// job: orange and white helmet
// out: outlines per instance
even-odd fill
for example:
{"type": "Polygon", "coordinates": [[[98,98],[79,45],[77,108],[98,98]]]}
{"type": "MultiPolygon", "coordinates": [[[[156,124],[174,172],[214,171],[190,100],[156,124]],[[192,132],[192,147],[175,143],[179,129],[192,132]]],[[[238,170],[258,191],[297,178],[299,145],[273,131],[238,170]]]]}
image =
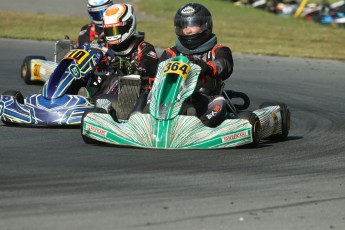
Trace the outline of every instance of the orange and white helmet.
{"type": "Polygon", "coordinates": [[[115,4],[107,8],[103,15],[103,28],[105,37],[108,44],[112,45],[116,45],[121,43],[125,41],[133,35],[136,31],[136,20],[133,7],[129,4],[115,4]]]}

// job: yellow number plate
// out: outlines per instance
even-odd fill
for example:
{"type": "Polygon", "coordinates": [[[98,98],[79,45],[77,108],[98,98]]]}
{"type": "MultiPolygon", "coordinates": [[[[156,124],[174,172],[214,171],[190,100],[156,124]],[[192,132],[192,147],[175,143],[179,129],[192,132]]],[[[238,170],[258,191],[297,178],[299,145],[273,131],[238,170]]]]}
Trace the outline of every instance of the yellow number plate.
{"type": "Polygon", "coordinates": [[[67,54],[65,58],[70,59],[71,59],[75,60],[78,64],[82,63],[87,56],[89,56],[89,52],[85,50],[75,49],[77,50],[72,50],[71,52],[67,54]]]}
{"type": "Polygon", "coordinates": [[[190,70],[190,66],[187,64],[183,62],[173,61],[170,62],[166,64],[163,71],[164,74],[170,73],[174,73],[180,75],[185,81],[187,77],[190,70]]]}

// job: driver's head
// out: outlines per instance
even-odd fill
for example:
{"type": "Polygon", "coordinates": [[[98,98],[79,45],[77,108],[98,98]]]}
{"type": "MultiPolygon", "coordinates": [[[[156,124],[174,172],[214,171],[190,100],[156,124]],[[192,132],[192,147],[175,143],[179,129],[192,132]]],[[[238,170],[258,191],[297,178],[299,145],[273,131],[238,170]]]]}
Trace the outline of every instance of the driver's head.
{"type": "Polygon", "coordinates": [[[178,10],[175,16],[174,22],[175,28],[175,32],[181,44],[190,49],[194,49],[206,42],[210,38],[212,34],[212,30],[213,26],[212,17],[208,9],[202,5],[197,3],[187,3],[178,10]]]}
{"type": "Polygon", "coordinates": [[[87,5],[88,13],[92,22],[93,23],[97,26],[101,28],[102,28],[102,22],[103,24],[102,17],[103,19],[103,14],[107,8],[113,4],[112,0],[88,0],[87,3],[87,5]]]}
{"type": "Polygon", "coordinates": [[[108,8],[104,13],[103,18],[103,25],[104,35],[106,40],[110,47],[114,46],[117,48],[121,47],[124,43],[126,41],[135,34],[136,30],[136,20],[133,7],[129,4],[114,4],[108,8]]]}

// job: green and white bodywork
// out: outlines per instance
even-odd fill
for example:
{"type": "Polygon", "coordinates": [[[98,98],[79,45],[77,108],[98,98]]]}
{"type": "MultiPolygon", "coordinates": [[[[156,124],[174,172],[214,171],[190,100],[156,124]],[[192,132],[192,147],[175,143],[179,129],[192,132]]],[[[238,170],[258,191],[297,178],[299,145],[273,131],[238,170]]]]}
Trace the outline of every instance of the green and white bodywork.
{"type": "MultiPolygon", "coordinates": [[[[256,118],[254,122],[247,119],[227,119],[221,124],[214,128],[208,127],[203,124],[200,119],[194,116],[181,115],[180,113],[183,102],[192,95],[196,87],[199,75],[201,70],[199,66],[191,63],[185,56],[179,56],[160,63],[154,83],[148,99],[149,113],[134,112],[126,121],[116,122],[109,113],[101,112],[86,112],[82,120],[82,136],[86,143],[94,143],[101,142],[123,146],[130,146],[144,148],[173,149],[202,149],[227,148],[250,144],[259,139],[282,133],[280,106],[271,106],[253,111],[253,113],[256,118]]],[[[105,103],[103,99],[98,105],[108,110],[110,103],[105,103]]]]}

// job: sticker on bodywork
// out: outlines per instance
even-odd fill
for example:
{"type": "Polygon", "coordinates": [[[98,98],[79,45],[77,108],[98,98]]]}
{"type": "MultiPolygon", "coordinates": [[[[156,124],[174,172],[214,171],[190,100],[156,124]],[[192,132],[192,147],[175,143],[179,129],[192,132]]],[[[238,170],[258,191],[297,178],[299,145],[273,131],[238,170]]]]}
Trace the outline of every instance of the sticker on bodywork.
{"type": "Polygon", "coordinates": [[[226,142],[235,141],[233,140],[244,138],[249,136],[249,135],[247,131],[242,131],[242,132],[231,134],[227,136],[222,137],[222,141],[223,143],[226,142]]]}
{"type": "Polygon", "coordinates": [[[41,67],[41,63],[37,62],[36,61],[33,65],[33,79],[36,80],[40,80],[41,78],[40,71],[41,67]]]}
{"type": "Polygon", "coordinates": [[[183,78],[185,81],[191,68],[189,65],[183,62],[173,61],[172,61],[168,63],[167,64],[164,68],[163,71],[164,74],[172,73],[177,74],[183,78]]]}
{"type": "Polygon", "coordinates": [[[65,57],[65,59],[72,59],[76,61],[78,65],[79,64],[82,63],[85,59],[85,58],[89,56],[89,52],[85,50],[77,49],[75,49],[68,53],[65,57]]]}

